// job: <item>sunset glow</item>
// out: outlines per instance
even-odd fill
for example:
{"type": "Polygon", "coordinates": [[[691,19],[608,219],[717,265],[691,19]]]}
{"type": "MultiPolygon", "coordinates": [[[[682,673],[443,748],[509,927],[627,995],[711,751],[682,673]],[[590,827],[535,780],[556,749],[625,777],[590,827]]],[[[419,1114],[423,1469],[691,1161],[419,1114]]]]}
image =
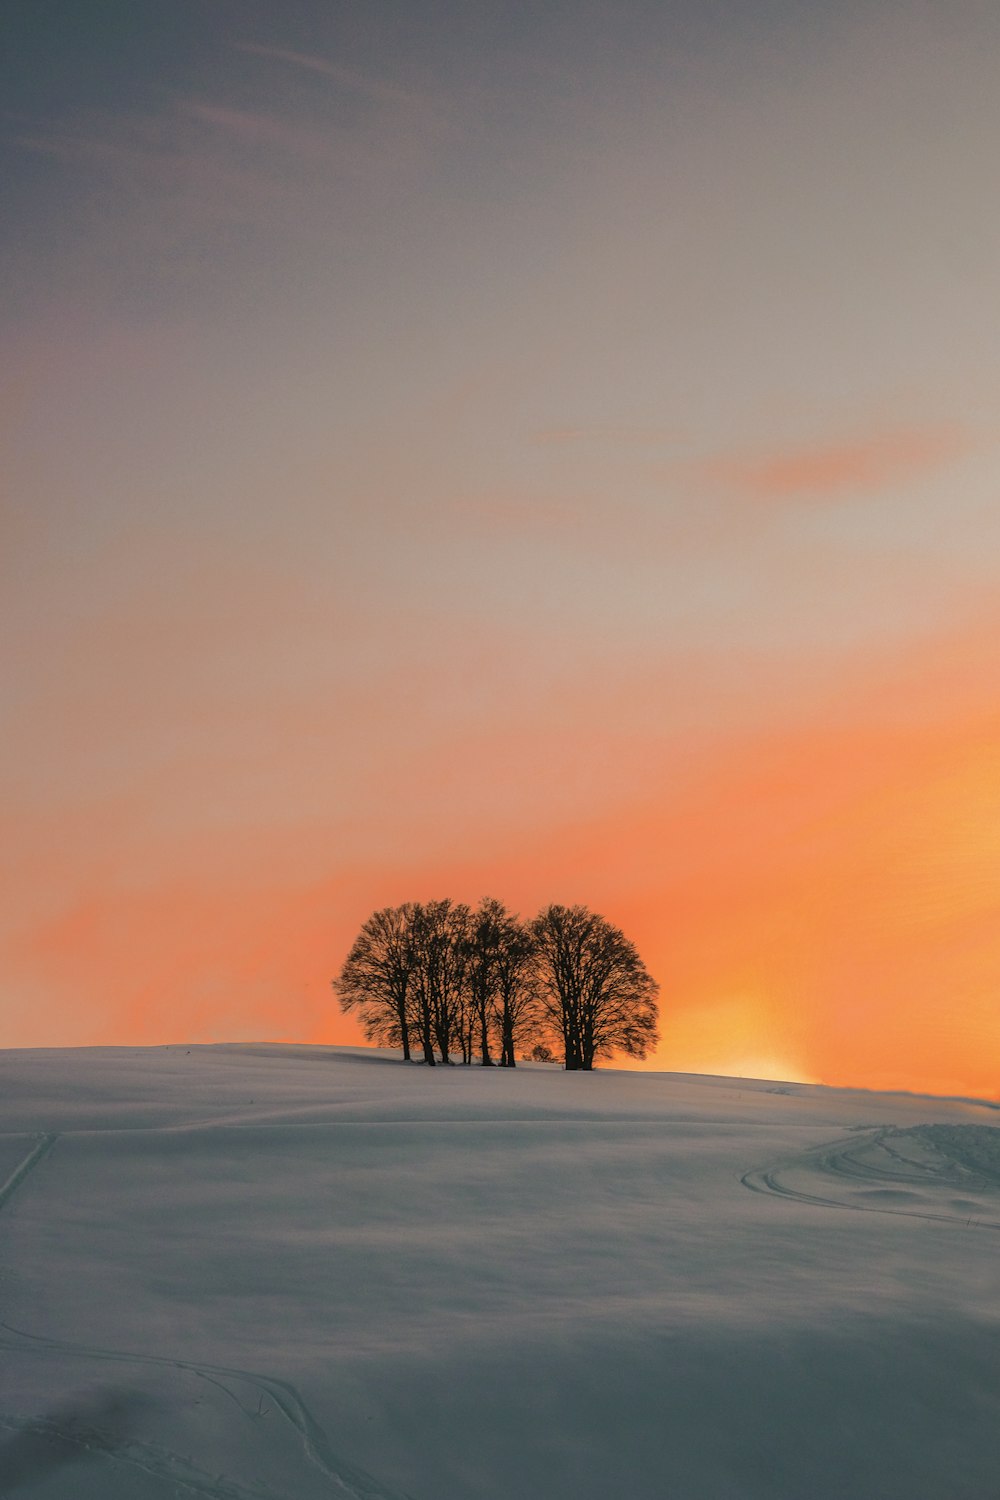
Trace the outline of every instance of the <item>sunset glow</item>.
{"type": "Polygon", "coordinates": [[[1000,1098],[1000,294],[1000,202],[993,188],[1000,123],[1000,14],[966,0],[945,8],[644,5],[394,7],[175,1],[169,15],[141,0],[125,19],[80,23],[68,3],[17,22],[5,65],[3,386],[4,733],[0,811],[0,1046],[260,1039],[358,1042],[329,985],[369,911],[409,899],[499,897],[526,916],[551,902],[584,902],[625,929],[661,985],[662,1045],[647,1067],[1000,1098]]]}

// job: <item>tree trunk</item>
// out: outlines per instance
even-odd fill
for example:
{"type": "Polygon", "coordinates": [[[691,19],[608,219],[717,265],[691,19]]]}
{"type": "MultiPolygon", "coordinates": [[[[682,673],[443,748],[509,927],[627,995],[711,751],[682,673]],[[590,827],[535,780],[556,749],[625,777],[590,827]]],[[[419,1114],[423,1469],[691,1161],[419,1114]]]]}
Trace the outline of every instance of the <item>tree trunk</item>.
{"type": "Polygon", "coordinates": [[[578,1029],[570,1015],[565,1015],[563,1023],[564,1048],[565,1070],[570,1071],[580,1070],[583,1064],[578,1029]]]}
{"type": "Polygon", "coordinates": [[[440,997],[433,1008],[434,1033],[440,1055],[441,1064],[450,1064],[451,1024],[452,1019],[447,1010],[447,1002],[440,997]]]}
{"type": "Polygon", "coordinates": [[[494,1065],[490,1052],[487,1016],[485,1006],[480,1013],[479,1019],[480,1023],[481,1064],[485,1067],[494,1065]]]}
{"type": "Polygon", "coordinates": [[[425,1011],[421,1019],[421,1037],[424,1063],[429,1066],[434,1066],[436,1062],[434,1051],[429,1009],[425,1011]]]}
{"type": "Polygon", "coordinates": [[[403,1052],[403,1059],[408,1062],[411,1061],[411,1054],[408,1022],[406,1017],[405,1004],[401,1004],[397,1011],[400,1024],[403,1052]]]}

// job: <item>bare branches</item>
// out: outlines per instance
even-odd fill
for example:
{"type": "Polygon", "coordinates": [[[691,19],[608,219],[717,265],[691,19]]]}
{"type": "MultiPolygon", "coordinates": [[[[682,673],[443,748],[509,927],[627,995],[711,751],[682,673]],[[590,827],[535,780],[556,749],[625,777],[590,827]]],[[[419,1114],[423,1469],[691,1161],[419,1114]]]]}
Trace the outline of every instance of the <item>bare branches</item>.
{"type": "Polygon", "coordinates": [[[537,972],[544,1010],[553,1028],[561,1034],[566,1070],[592,1070],[596,1059],[620,1051],[641,1059],[657,1044],[658,986],[649,975],[635,947],[616,926],[584,907],[551,905],[530,924],[536,947],[537,972]]]}
{"type": "Polygon", "coordinates": [[[410,1060],[411,990],[414,968],[413,925],[414,904],[407,903],[400,907],[377,910],[364,924],[333,987],[345,1012],[358,1011],[367,1039],[385,1045],[402,1045],[405,1060],[410,1060]]]}
{"type": "Polygon", "coordinates": [[[547,1042],[560,1042],[567,1070],[592,1070],[596,1060],[619,1051],[641,1059],[657,1044],[657,988],[632,943],[612,923],[581,906],[550,906],[526,924],[494,898],[484,898],[475,910],[447,899],[378,910],[364,924],[333,987],[345,1012],[358,1012],[368,1040],[402,1046],[405,1059],[411,1058],[411,1042],[418,1042],[426,1064],[449,1063],[456,1046],[467,1064],[477,1050],[482,1066],[493,1066],[495,1049],[502,1067],[515,1067],[515,1048],[548,1051],[547,1042]]]}

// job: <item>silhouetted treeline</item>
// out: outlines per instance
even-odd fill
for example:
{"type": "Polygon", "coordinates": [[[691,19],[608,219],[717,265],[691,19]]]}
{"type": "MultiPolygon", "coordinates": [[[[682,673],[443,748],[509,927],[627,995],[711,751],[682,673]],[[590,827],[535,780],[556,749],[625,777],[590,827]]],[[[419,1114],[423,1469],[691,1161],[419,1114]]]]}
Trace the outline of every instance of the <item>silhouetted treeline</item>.
{"type": "Polygon", "coordinates": [[[369,1041],[402,1048],[406,1061],[417,1053],[428,1066],[458,1060],[514,1068],[516,1053],[560,1057],[568,1070],[592,1070],[596,1060],[619,1051],[640,1059],[657,1043],[657,988],[632,943],[611,923],[582,906],[551,905],[525,923],[494,898],[485,898],[476,909],[447,899],[382,908],[365,921],[333,986],[343,1010],[357,1014],[369,1041]]]}

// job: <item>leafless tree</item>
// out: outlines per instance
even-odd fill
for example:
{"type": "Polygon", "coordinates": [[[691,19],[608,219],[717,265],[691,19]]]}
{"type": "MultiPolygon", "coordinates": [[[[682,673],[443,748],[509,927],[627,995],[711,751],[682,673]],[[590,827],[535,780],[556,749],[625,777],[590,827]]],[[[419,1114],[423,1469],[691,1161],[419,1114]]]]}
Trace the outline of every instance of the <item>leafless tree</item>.
{"type": "Polygon", "coordinates": [[[447,899],[380,909],[365,922],[333,986],[345,1011],[358,1013],[368,1040],[402,1047],[405,1060],[411,1060],[411,1041],[417,1037],[426,1064],[449,1063],[457,1042],[464,1062],[470,1064],[477,1047],[482,1065],[492,1067],[495,1042],[501,1067],[515,1067],[515,1050],[559,1038],[568,1070],[592,1070],[597,1059],[620,1051],[642,1059],[657,1042],[657,987],[632,944],[616,926],[582,906],[551,905],[525,925],[495,898],[485,898],[476,910],[447,899]]]}
{"type": "Polygon", "coordinates": [[[496,1041],[502,1067],[515,1066],[514,1044],[539,1017],[532,984],[533,938],[521,922],[497,899],[488,897],[471,913],[466,932],[467,958],[465,970],[463,1060],[471,1063],[474,1048],[478,1048],[481,1065],[493,1067],[492,1042],[496,1041]]]}
{"type": "Polygon", "coordinates": [[[474,1043],[477,1039],[482,1066],[494,1066],[490,1044],[490,1035],[497,975],[496,969],[503,922],[507,914],[503,904],[492,898],[485,898],[471,915],[466,938],[468,949],[466,974],[469,1026],[469,1062],[474,1043]]]}
{"type": "Polygon", "coordinates": [[[516,917],[503,910],[497,924],[498,928],[494,964],[493,1007],[494,1024],[499,1037],[500,1067],[516,1067],[515,1045],[529,1042],[544,1022],[537,981],[536,942],[531,930],[516,917]]]}
{"type": "Polygon", "coordinates": [[[642,1059],[658,1040],[657,984],[648,973],[634,945],[611,922],[581,906],[550,905],[530,924],[536,947],[537,976],[545,1014],[562,1041],[566,1070],[592,1070],[596,1059],[618,1051],[642,1059]]]}
{"type": "Polygon", "coordinates": [[[442,1063],[449,1064],[452,1042],[456,1036],[460,1036],[468,959],[467,936],[470,914],[467,906],[444,899],[414,905],[412,928],[415,946],[415,991],[417,1019],[424,1050],[425,1061],[434,1064],[433,1047],[436,1042],[442,1063]]]}
{"type": "Polygon", "coordinates": [[[357,1012],[368,1040],[384,1045],[402,1045],[404,1059],[410,1060],[411,1015],[414,998],[414,984],[417,956],[413,929],[415,909],[412,902],[379,910],[367,919],[350,950],[339,975],[332,983],[344,1012],[357,1012]]]}

